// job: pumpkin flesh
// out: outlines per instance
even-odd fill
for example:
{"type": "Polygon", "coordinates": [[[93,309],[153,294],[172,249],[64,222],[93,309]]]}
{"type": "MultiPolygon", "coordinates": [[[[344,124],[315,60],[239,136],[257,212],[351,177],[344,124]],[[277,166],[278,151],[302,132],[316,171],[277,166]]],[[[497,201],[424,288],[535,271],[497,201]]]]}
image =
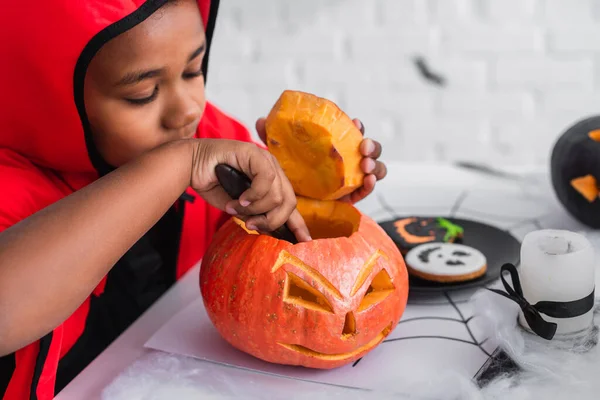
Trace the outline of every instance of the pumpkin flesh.
{"type": "Polygon", "coordinates": [[[266,143],[270,153],[275,156],[298,195],[321,200],[334,200],[350,193],[362,185],[364,174],[360,168],[361,155],[359,149],[363,136],[350,118],[332,102],[307,93],[296,91],[284,91],[270,112],[266,120],[266,143]]]}
{"type": "Polygon", "coordinates": [[[403,259],[395,245],[375,221],[362,214],[350,204],[335,202],[316,204],[314,200],[299,198],[298,209],[305,219],[313,237],[319,237],[313,241],[294,244],[246,230],[241,221],[232,218],[218,231],[203,260],[200,277],[201,292],[208,315],[223,338],[240,350],[268,362],[324,369],[335,368],[353,362],[375,348],[395,327],[404,311],[408,295],[408,276],[403,259]]]}

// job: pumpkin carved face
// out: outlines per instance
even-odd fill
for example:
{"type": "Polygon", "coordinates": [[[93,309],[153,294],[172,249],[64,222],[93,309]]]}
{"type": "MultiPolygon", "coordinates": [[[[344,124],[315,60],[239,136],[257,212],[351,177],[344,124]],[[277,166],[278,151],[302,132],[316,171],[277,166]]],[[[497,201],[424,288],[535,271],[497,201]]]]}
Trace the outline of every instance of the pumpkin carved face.
{"type": "Polygon", "coordinates": [[[298,209],[306,220],[314,241],[294,244],[246,230],[242,222],[233,218],[218,231],[203,260],[200,277],[201,292],[208,315],[223,338],[238,349],[269,362],[326,369],[333,368],[353,362],[377,346],[395,328],[405,308],[408,294],[408,276],[403,259],[393,242],[375,222],[347,203],[323,202],[298,198],[298,209]]]}
{"type": "Polygon", "coordinates": [[[591,117],[578,122],[563,133],[556,143],[554,147],[551,159],[551,172],[553,186],[559,200],[568,212],[581,222],[593,228],[600,228],[600,202],[598,185],[600,181],[600,117],[591,117]]]}

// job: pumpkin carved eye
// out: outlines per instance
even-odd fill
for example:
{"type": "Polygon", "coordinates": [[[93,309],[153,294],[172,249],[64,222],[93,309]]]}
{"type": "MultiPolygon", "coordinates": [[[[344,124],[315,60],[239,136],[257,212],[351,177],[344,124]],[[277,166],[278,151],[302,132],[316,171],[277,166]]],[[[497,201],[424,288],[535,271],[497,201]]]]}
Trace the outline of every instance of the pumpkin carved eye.
{"type": "MultiPolygon", "coordinates": [[[[380,270],[372,280],[358,308],[357,312],[360,312],[382,301],[395,290],[395,288],[389,275],[385,269],[380,270]]],[[[380,257],[387,259],[387,255],[379,250],[372,255],[362,268],[354,285],[351,291],[351,296],[354,296],[365,283],[367,279],[377,264],[380,257]]]]}
{"type": "Polygon", "coordinates": [[[376,304],[381,302],[395,290],[395,288],[389,275],[385,269],[382,269],[373,279],[362,300],[358,308],[358,312],[365,310],[376,304]]]}
{"type": "Polygon", "coordinates": [[[588,133],[588,137],[592,140],[598,142],[600,142],[600,129],[595,129],[597,130],[593,130],[588,133]]]}
{"type": "Polygon", "coordinates": [[[293,273],[286,270],[287,277],[284,290],[284,302],[299,305],[305,308],[323,312],[334,313],[333,308],[325,296],[307,282],[293,273]]]}
{"type": "Polygon", "coordinates": [[[585,197],[587,201],[591,203],[595,201],[598,197],[599,191],[598,184],[596,178],[592,175],[587,175],[582,177],[576,178],[571,180],[571,186],[584,197],[585,197]]]}

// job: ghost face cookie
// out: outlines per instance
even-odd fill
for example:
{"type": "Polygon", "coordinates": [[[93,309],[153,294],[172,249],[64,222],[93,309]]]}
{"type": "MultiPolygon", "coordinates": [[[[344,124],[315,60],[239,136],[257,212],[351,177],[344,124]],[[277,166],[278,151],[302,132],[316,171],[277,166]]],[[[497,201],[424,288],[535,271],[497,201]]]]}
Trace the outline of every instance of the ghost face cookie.
{"type": "Polygon", "coordinates": [[[380,223],[381,226],[397,245],[403,255],[415,247],[427,243],[438,242],[442,243],[459,241],[463,235],[463,228],[443,218],[423,217],[409,217],[380,223]]]}
{"type": "Polygon", "coordinates": [[[465,245],[454,243],[429,243],[415,247],[406,254],[405,259],[406,264],[411,275],[427,280],[446,283],[459,282],[475,279],[485,274],[487,267],[487,261],[485,255],[476,249],[465,245]]]}

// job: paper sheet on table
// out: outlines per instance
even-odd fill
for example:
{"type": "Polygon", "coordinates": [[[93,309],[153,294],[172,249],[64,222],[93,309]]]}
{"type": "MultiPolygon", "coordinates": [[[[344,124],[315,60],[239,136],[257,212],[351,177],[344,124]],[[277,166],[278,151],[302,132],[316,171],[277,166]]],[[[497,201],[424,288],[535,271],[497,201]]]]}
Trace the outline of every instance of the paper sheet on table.
{"type": "MultiPolygon", "coordinates": [[[[176,315],[147,342],[147,347],[171,353],[298,379],[343,386],[396,391],[420,381],[430,383],[443,374],[454,373],[470,379],[483,367],[496,345],[487,339],[476,317],[472,318],[471,304],[467,301],[474,292],[459,293],[453,292],[443,296],[412,298],[399,324],[386,340],[354,366],[350,365],[332,371],[322,371],[268,364],[236,350],[222,339],[209,320],[200,298],[176,315]]],[[[386,190],[384,195],[370,196],[370,200],[362,203],[371,216],[379,220],[390,217],[389,208],[397,214],[422,213],[427,211],[473,219],[504,228],[521,240],[529,231],[545,228],[580,230],[581,226],[568,217],[552,197],[549,187],[545,193],[529,193],[526,186],[509,182],[500,191],[472,187],[467,190],[437,186],[397,190],[397,182],[393,182],[394,190],[386,190]]]]}
{"type": "Polygon", "coordinates": [[[480,342],[485,340],[473,319],[469,320],[468,303],[464,302],[460,306],[467,324],[459,318],[456,310],[450,303],[438,304],[419,304],[408,307],[400,323],[385,341],[356,364],[326,371],[270,364],[238,351],[222,339],[208,318],[201,297],[176,315],[148,340],[146,347],[166,352],[287,377],[334,385],[368,389],[401,390],[404,382],[428,380],[434,374],[438,376],[449,373],[455,373],[467,378],[472,378],[484,364],[495,348],[490,342],[478,346],[474,341],[480,342]]]}

